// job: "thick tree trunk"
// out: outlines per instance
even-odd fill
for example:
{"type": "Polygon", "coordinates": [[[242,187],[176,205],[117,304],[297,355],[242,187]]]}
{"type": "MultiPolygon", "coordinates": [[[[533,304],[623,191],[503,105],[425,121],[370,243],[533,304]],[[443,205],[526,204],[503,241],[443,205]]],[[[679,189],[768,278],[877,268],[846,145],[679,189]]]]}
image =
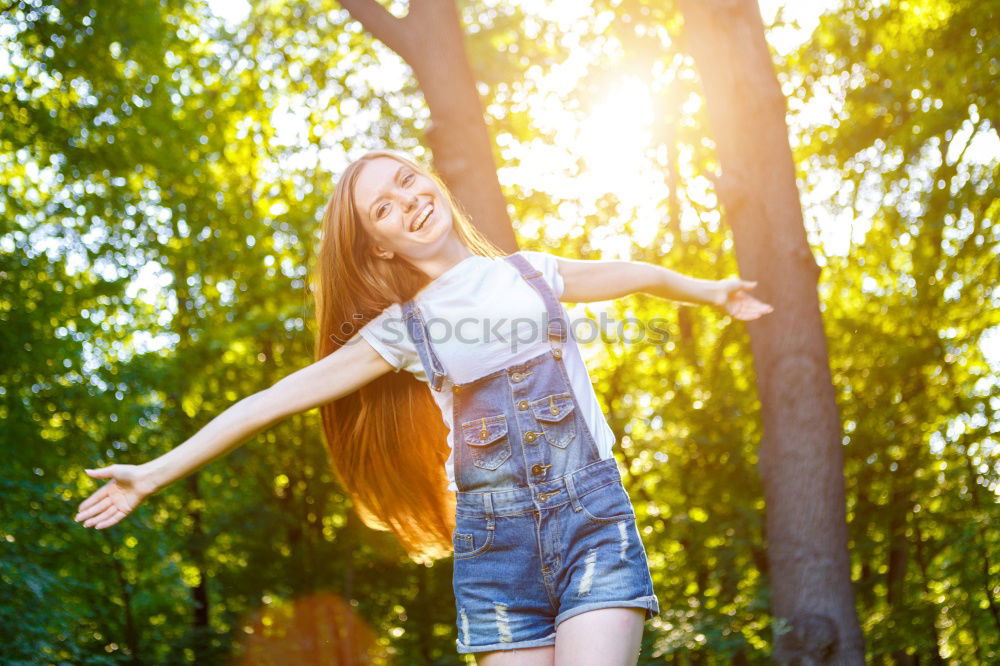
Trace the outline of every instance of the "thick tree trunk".
{"type": "Polygon", "coordinates": [[[785,102],[771,61],[758,8],[752,0],[681,0],[687,46],[700,72],[722,171],[716,187],[734,236],[737,258],[743,278],[759,280],[761,298],[775,306],[774,314],[748,324],[762,409],[764,432],[759,459],[767,507],[768,555],[774,617],[791,624],[788,632],[775,632],[774,657],[778,663],[864,664],[864,643],[857,617],[850,573],[840,425],[816,287],[819,271],[807,243],[785,120],[785,102]]]}
{"type": "Polygon", "coordinates": [[[341,0],[341,5],[373,35],[402,57],[413,69],[431,113],[431,125],[427,132],[427,139],[434,156],[434,166],[479,230],[501,249],[511,253],[518,249],[497,176],[491,140],[483,118],[483,111],[467,56],[458,13],[453,0],[410,0],[408,15],[403,18],[395,18],[373,0],[341,0]]]}

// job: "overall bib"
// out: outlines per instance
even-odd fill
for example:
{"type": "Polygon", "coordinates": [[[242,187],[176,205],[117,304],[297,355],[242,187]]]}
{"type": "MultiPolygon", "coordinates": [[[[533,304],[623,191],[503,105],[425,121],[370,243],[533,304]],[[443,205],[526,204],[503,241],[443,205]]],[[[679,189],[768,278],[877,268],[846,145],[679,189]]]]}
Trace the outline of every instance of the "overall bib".
{"type": "MultiPolygon", "coordinates": [[[[516,253],[505,257],[540,295],[545,308],[550,349],[534,357],[461,384],[453,383],[454,469],[457,495],[453,583],[457,609],[458,653],[554,645],[556,625],[580,612],[607,607],[641,607],[649,618],[659,612],[644,548],[636,527],[634,510],[625,490],[614,458],[602,459],[575,397],[562,358],[568,330],[560,305],[542,276],[524,257],[516,253]]],[[[403,317],[433,390],[440,391],[447,374],[431,346],[423,317],[411,299],[402,305],[403,317]]]]}

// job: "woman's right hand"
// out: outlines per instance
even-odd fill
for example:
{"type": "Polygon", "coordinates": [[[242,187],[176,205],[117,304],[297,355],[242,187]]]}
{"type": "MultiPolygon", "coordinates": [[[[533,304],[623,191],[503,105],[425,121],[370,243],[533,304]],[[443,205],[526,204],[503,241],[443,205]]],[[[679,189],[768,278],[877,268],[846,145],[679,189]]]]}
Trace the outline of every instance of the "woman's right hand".
{"type": "Polygon", "coordinates": [[[83,522],[84,527],[107,528],[119,522],[135,509],[145,498],[156,490],[155,484],[151,481],[143,466],[116,464],[107,467],[84,471],[93,479],[111,479],[79,505],[78,512],[74,519],[78,522],[83,522]]]}

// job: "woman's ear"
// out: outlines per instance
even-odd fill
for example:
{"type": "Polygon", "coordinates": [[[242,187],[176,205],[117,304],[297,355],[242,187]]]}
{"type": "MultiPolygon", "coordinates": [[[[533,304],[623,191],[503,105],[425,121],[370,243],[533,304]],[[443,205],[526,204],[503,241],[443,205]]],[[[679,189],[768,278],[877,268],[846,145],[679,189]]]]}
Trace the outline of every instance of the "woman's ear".
{"type": "Polygon", "coordinates": [[[373,252],[377,257],[382,259],[389,260],[393,258],[394,254],[393,252],[384,249],[378,246],[374,246],[373,252]]]}

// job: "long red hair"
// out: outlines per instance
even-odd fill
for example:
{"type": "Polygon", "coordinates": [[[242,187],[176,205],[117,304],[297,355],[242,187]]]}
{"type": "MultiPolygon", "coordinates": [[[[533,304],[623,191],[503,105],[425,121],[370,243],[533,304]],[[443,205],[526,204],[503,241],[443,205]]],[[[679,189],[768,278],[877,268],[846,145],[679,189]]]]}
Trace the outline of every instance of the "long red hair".
{"type": "MultiPolygon", "coordinates": [[[[444,466],[448,456],[447,430],[428,386],[407,372],[389,372],[353,393],[321,407],[322,425],[329,456],[339,483],[347,491],[366,526],[393,532],[414,561],[429,561],[451,554],[455,496],[448,490],[444,466]]],[[[364,164],[382,156],[397,160],[434,180],[449,203],[457,235],[473,254],[502,257],[504,253],[484,237],[471,223],[441,180],[432,171],[393,151],[368,152],[346,168],[326,206],[322,222],[322,239],[313,284],[318,326],[315,348],[317,361],[336,350],[364,324],[390,305],[408,300],[429,282],[429,277],[397,254],[389,261],[374,256],[372,240],[361,224],[354,194],[355,183],[364,164]]]]}

